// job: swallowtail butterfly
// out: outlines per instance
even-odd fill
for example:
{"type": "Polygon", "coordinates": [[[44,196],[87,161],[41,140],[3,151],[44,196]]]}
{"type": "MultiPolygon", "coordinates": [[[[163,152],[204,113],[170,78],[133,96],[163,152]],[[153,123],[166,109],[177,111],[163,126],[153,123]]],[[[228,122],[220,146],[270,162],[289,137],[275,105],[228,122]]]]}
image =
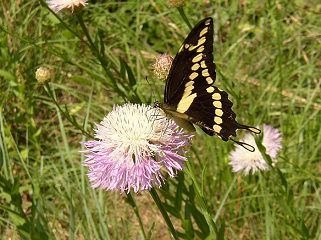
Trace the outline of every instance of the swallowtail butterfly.
{"type": "Polygon", "coordinates": [[[233,103],[228,99],[228,94],[224,91],[213,85],[216,79],[215,65],[213,61],[213,18],[206,18],[195,26],[184,41],[174,59],[166,81],[163,104],[156,103],[163,111],[177,122],[180,126],[194,130],[193,124],[197,125],[207,134],[211,136],[216,135],[225,141],[231,140],[241,145],[249,151],[255,151],[254,147],[246,143],[238,142],[230,137],[236,136],[236,129],[245,129],[259,135],[261,131],[257,128],[240,124],[235,120],[236,115],[232,110],[233,103]]]}

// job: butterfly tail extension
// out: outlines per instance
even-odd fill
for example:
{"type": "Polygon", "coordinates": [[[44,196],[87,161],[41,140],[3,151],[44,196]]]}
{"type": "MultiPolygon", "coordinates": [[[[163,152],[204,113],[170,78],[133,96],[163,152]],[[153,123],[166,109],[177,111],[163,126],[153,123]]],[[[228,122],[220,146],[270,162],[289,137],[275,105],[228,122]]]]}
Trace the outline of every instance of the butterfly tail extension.
{"type": "Polygon", "coordinates": [[[244,129],[251,132],[255,134],[260,134],[261,132],[261,130],[255,127],[251,126],[249,126],[237,123],[238,130],[239,129],[244,129]]]}
{"type": "Polygon", "coordinates": [[[247,143],[243,142],[237,141],[231,138],[228,138],[231,140],[235,143],[241,146],[245,149],[251,152],[254,152],[255,150],[255,148],[251,145],[247,143]]]}

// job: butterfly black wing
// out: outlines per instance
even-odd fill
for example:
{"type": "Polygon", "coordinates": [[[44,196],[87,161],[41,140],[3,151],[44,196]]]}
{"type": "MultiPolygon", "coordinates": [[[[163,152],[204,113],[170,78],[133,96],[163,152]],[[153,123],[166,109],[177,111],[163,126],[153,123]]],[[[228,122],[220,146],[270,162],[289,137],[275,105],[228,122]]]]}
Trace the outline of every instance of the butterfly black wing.
{"type": "Polygon", "coordinates": [[[236,115],[232,110],[232,103],[228,98],[228,94],[212,84],[216,79],[215,65],[213,61],[213,18],[205,18],[194,27],[185,40],[179,50],[174,60],[166,82],[164,97],[164,106],[183,116],[189,121],[200,126],[204,132],[210,135],[216,134],[226,141],[232,136],[236,136],[236,129],[246,129],[256,133],[261,132],[258,129],[240,124],[235,120],[236,115]]]}
{"type": "Polygon", "coordinates": [[[211,73],[211,77],[215,79],[216,75],[215,70],[215,65],[213,61],[213,22],[212,18],[205,18],[194,27],[185,40],[181,46],[173,61],[171,69],[167,78],[164,95],[164,103],[174,103],[179,101],[182,94],[182,89],[184,92],[184,84],[189,80],[188,76],[192,73],[191,68],[193,64],[192,59],[197,55],[202,53],[207,55],[207,62],[211,63],[210,69],[211,73]],[[199,44],[201,48],[195,47],[199,44]]]}

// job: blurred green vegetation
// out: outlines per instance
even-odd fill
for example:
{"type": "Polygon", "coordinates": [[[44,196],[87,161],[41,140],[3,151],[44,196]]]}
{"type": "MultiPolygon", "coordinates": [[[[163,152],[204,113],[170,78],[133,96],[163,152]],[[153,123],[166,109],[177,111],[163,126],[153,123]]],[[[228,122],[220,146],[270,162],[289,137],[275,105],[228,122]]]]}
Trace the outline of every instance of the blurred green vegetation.
{"type": "MultiPolygon", "coordinates": [[[[161,100],[165,83],[155,78],[151,66],[158,53],[168,53],[174,55],[190,29],[177,9],[168,7],[166,1],[149,0],[125,1],[89,1],[87,7],[73,13],[66,12],[55,15],[47,9],[45,2],[33,0],[10,0],[1,2],[0,15],[0,232],[2,239],[53,239],[144,239],[142,232],[132,206],[137,206],[119,193],[91,190],[86,174],[87,170],[81,164],[83,160],[80,143],[93,133],[94,124],[98,122],[111,110],[113,105],[130,101],[150,104],[156,100],[161,100]],[[36,82],[35,71],[41,66],[54,68],[54,77],[46,86],[36,82]]],[[[280,129],[283,136],[283,148],[278,159],[277,170],[249,176],[235,175],[228,164],[228,155],[234,145],[200,133],[194,138],[187,169],[157,192],[182,239],[223,239],[321,239],[320,221],[321,143],[321,87],[321,37],[320,24],[321,4],[317,1],[290,0],[268,1],[241,0],[237,1],[220,0],[186,1],[183,10],[192,26],[205,17],[213,16],[215,24],[214,56],[217,67],[217,84],[230,93],[238,120],[243,123],[255,125],[266,123],[280,129]],[[213,231],[213,221],[217,229],[213,231]]],[[[149,193],[142,193],[134,196],[146,234],[147,239],[171,239],[170,234],[149,193]]]]}

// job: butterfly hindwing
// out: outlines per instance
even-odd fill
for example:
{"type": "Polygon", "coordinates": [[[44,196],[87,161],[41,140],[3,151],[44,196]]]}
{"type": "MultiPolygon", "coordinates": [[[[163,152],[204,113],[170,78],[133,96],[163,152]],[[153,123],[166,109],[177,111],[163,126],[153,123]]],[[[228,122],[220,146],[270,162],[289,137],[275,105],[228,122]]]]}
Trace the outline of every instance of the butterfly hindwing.
{"type": "Polygon", "coordinates": [[[227,93],[214,86],[209,86],[205,90],[197,92],[197,96],[191,105],[185,113],[186,115],[190,116],[193,122],[201,127],[207,134],[212,136],[215,132],[219,136],[224,140],[227,141],[230,136],[236,136],[236,129],[238,129],[239,124],[235,120],[236,115],[231,109],[233,104],[228,98],[227,93]]]}
{"type": "Polygon", "coordinates": [[[228,98],[228,94],[224,91],[213,85],[216,79],[215,65],[213,61],[213,18],[205,18],[193,28],[183,43],[175,57],[166,82],[164,97],[164,110],[169,109],[176,117],[180,115],[188,121],[201,127],[206,134],[211,135],[216,134],[226,141],[232,136],[236,136],[236,129],[247,129],[255,133],[259,133],[258,129],[239,124],[235,119],[236,115],[232,110],[232,103],[228,98]]]}

